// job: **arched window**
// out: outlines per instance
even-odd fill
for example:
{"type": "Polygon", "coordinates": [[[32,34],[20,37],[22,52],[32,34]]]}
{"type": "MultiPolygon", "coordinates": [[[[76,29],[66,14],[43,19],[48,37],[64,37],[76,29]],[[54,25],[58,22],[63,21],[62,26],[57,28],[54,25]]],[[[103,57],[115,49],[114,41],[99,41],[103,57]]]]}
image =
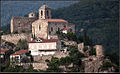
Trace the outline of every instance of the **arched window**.
{"type": "Polygon", "coordinates": [[[33,14],[30,15],[33,16],[33,14]]]}
{"type": "Polygon", "coordinates": [[[39,24],[39,30],[41,30],[41,26],[39,24]]]}
{"type": "Polygon", "coordinates": [[[43,16],[43,11],[41,9],[41,16],[43,16]]]}

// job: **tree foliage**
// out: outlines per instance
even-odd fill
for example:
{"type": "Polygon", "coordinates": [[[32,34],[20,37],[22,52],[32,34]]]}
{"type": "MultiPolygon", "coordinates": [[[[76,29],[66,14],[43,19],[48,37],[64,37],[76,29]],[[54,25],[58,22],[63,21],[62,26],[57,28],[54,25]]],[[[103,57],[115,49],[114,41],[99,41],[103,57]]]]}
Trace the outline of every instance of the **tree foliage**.
{"type": "Polygon", "coordinates": [[[20,39],[17,44],[16,46],[16,50],[24,49],[28,49],[28,47],[27,40],[23,39],[23,40],[20,39]]]}

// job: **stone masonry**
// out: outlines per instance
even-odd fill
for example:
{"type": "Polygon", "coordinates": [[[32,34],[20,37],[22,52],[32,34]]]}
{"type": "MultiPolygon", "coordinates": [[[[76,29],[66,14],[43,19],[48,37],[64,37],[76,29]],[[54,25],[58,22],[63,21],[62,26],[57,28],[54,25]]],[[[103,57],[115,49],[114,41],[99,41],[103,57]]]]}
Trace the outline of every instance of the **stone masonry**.
{"type": "Polygon", "coordinates": [[[27,34],[23,33],[21,34],[15,34],[3,35],[2,34],[1,39],[15,44],[16,45],[20,38],[21,39],[26,39],[28,42],[30,40],[32,35],[31,34],[27,34]]]}

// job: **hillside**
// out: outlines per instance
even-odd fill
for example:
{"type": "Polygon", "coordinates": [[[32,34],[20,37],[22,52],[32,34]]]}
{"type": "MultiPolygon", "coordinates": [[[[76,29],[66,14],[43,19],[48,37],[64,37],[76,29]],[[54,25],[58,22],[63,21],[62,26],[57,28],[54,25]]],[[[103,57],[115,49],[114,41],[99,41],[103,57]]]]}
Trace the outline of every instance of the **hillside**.
{"type": "Polygon", "coordinates": [[[117,1],[102,1],[96,0],[92,1],[88,0],[84,0],[83,2],[83,0],[78,3],[76,3],[68,7],[60,8],[56,10],[53,10],[52,13],[53,18],[60,18],[68,20],[70,22],[75,24],[76,26],[76,31],[79,36],[80,34],[80,29],[82,28],[87,31],[87,33],[92,40],[93,40],[93,44],[102,44],[105,48],[106,53],[117,52],[119,51],[119,35],[118,37],[119,33],[118,34],[119,27],[119,23],[118,25],[119,19],[118,20],[119,16],[119,2],[117,1]]]}

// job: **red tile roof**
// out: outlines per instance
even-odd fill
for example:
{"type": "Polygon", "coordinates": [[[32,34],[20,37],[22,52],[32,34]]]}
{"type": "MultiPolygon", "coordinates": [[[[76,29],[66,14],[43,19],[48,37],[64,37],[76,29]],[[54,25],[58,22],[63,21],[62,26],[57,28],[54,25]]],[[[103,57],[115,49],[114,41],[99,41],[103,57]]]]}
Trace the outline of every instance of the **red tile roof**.
{"type": "Polygon", "coordinates": [[[5,52],[9,50],[10,49],[0,49],[0,52],[5,52]]]}
{"type": "Polygon", "coordinates": [[[36,42],[37,39],[35,40],[30,41],[29,43],[44,43],[57,42],[59,40],[57,39],[46,39],[38,38],[43,41],[39,42],[36,42]]]}
{"type": "Polygon", "coordinates": [[[65,27],[67,28],[63,28],[62,31],[65,30],[67,30],[71,28],[72,27],[65,27]]]}
{"type": "Polygon", "coordinates": [[[68,22],[66,20],[60,19],[45,19],[46,21],[51,22],[68,22]]]}
{"type": "Polygon", "coordinates": [[[25,53],[30,52],[27,50],[21,49],[23,50],[20,50],[12,54],[11,55],[11,56],[24,54],[25,53]]]}

